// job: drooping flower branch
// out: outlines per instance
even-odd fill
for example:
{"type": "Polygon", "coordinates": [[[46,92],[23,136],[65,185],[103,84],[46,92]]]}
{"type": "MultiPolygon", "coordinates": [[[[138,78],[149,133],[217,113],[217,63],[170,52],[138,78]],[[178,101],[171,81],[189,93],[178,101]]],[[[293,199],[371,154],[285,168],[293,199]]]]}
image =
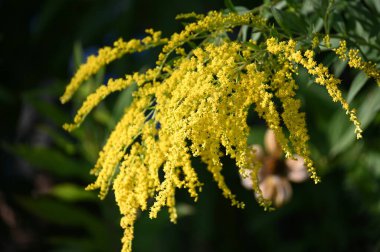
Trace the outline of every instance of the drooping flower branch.
{"type": "MultiPolygon", "coordinates": [[[[102,48],[96,56],[91,56],[78,70],[61,98],[62,103],[67,102],[83,82],[102,67],[126,54],[163,46],[155,67],[142,73],[133,73],[119,79],[111,79],[87,97],[72,123],[64,126],[69,131],[75,129],[98,104],[111,93],[125,89],[134,83],[138,86],[131,106],[127,109],[106,142],[92,171],[97,178],[87,189],[99,189],[101,198],[105,197],[110,187],[113,188],[122,217],[121,225],[124,229],[123,251],[131,251],[134,225],[138,212],[149,209],[151,218],[155,218],[162,207],[168,207],[171,222],[176,222],[175,194],[177,189],[184,188],[196,202],[202,187],[191,161],[192,157],[198,157],[206,164],[222,194],[237,207],[244,207],[229,188],[222,174],[223,166],[220,158],[226,155],[235,160],[237,168],[251,179],[251,184],[260,205],[268,208],[271,202],[264,198],[259,186],[258,175],[261,164],[247,145],[249,127],[246,121],[251,107],[263,119],[274,134],[287,159],[291,159],[296,155],[302,157],[312,179],[317,183],[319,179],[313,164],[308,145],[309,138],[304,114],[301,110],[301,100],[296,97],[298,86],[294,77],[300,67],[304,67],[317,84],[324,86],[334,102],[339,102],[355,126],[357,137],[361,138],[361,129],[355,113],[344,99],[338,85],[340,81],[329,72],[327,67],[317,63],[314,57],[313,48],[300,48],[296,41],[273,37],[273,27],[251,12],[239,13],[211,12],[204,16],[192,14],[180,16],[184,18],[197,18],[195,22],[189,24],[179,33],[173,34],[169,39],[161,37],[161,33],[148,30],[149,35],[142,40],[116,41],[113,47],[102,48]],[[248,27],[254,32],[261,32],[261,37],[256,40],[235,39],[233,33],[235,27],[248,27]],[[155,198],[151,206],[148,200],[155,198]]],[[[373,66],[364,62],[355,51],[348,51],[341,46],[336,52],[343,59],[349,58],[353,65],[379,80],[379,71],[373,66]]]]}

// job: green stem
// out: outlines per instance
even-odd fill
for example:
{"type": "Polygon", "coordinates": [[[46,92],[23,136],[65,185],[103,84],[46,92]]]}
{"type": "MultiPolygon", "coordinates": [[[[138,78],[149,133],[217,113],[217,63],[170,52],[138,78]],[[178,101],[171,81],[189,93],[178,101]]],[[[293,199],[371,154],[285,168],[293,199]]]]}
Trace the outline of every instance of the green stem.
{"type": "Polygon", "coordinates": [[[328,34],[329,34],[329,30],[330,28],[328,23],[328,19],[333,5],[334,4],[334,0],[330,0],[324,16],[324,20],[323,18],[325,33],[328,34]]]}

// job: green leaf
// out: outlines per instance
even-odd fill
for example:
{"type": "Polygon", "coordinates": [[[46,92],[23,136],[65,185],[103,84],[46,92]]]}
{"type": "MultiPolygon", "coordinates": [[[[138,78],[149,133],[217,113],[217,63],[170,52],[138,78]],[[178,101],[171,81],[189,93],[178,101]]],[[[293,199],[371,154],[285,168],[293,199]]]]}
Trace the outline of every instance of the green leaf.
{"type": "Polygon", "coordinates": [[[56,224],[64,226],[74,226],[87,228],[88,224],[97,222],[96,218],[92,217],[90,213],[79,208],[74,206],[74,205],[61,202],[52,199],[42,198],[35,199],[29,198],[18,198],[18,202],[25,208],[40,218],[50,222],[56,224]]]}
{"type": "Polygon", "coordinates": [[[235,7],[232,2],[231,0],[224,0],[224,3],[227,8],[232,12],[236,12],[235,7]]]}
{"type": "Polygon", "coordinates": [[[23,99],[29,104],[38,112],[42,115],[51,120],[57,125],[62,125],[64,122],[69,121],[69,116],[68,116],[57,106],[51,102],[46,101],[37,96],[29,94],[24,94],[23,99]]]}
{"type": "Polygon", "coordinates": [[[116,121],[120,121],[119,120],[123,114],[126,108],[129,107],[132,102],[133,98],[132,94],[136,89],[137,91],[137,86],[135,83],[133,84],[125,90],[122,91],[119,95],[117,100],[116,101],[112,114],[116,121]]]}
{"type": "Polygon", "coordinates": [[[324,57],[323,56],[322,62],[324,66],[328,67],[332,66],[336,61],[337,63],[337,59],[336,55],[330,53],[328,54],[324,57]]]}
{"type": "Polygon", "coordinates": [[[94,79],[95,83],[99,83],[100,84],[104,82],[105,71],[105,67],[101,67],[103,68],[100,68],[98,72],[95,74],[94,79]]]}
{"type": "Polygon", "coordinates": [[[331,156],[335,156],[339,154],[345,150],[354,142],[356,138],[354,134],[355,127],[353,125],[349,125],[351,126],[346,130],[342,132],[344,133],[342,134],[338,137],[338,141],[336,141],[332,148],[331,147],[330,154],[331,156]]]}
{"type": "Polygon", "coordinates": [[[70,117],[62,111],[62,109],[56,105],[57,104],[47,98],[58,99],[59,95],[63,92],[64,83],[60,81],[54,81],[48,86],[31,90],[22,94],[22,98],[25,103],[29,104],[39,113],[45,117],[50,119],[57,125],[61,125],[70,119],[70,117]]]}
{"type": "Polygon", "coordinates": [[[97,199],[96,195],[93,192],[87,191],[82,187],[74,184],[65,183],[67,184],[59,184],[53,187],[50,193],[52,195],[56,197],[65,201],[73,202],[82,201],[92,201],[97,199]]]}
{"type": "Polygon", "coordinates": [[[277,9],[272,7],[271,10],[274,18],[281,28],[284,29],[285,32],[289,32],[289,31],[286,25],[285,26],[285,22],[281,11],[277,9]]]}
{"type": "Polygon", "coordinates": [[[243,14],[250,11],[249,10],[249,9],[243,6],[235,6],[234,8],[237,13],[239,14],[243,14]]]}
{"type": "MultiPolygon", "coordinates": [[[[368,93],[367,97],[361,105],[358,112],[358,118],[361,123],[361,128],[364,130],[371,122],[373,120],[380,109],[380,89],[376,87],[372,91],[368,93]]],[[[355,140],[354,130],[354,126],[352,124],[348,129],[343,132],[338,139],[340,139],[332,146],[330,154],[334,156],[346,150],[355,140]]]]}
{"type": "Polygon", "coordinates": [[[104,224],[95,216],[90,212],[71,204],[66,203],[51,199],[45,198],[39,198],[35,199],[29,198],[17,198],[18,203],[28,210],[28,211],[42,219],[50,223],[62,226],[83,228],[85,232],[83,235],[84,237],[88,236],[97,246],[103,246],[107,238],[108,234],[104,224]]]}
{"type": "Polygon", "coordinates": [[[93,117],[95,121],[105,126],[109,129],[110,129],[114,126],[116,122],[115,119],[108,110],[105,106],[99,105],[93,112],[93,117]]]}
{"type": "MultiPolygon", "coordinates": [[[[342,140],[342,132],[345,132],[346,129],[351,126],[349,121],[347,120],[347,116],[343,111],[339,110],[333,114],[333,115],[328,125],[328,138],[330,141],[330,146],[334,146],[337,142],[341,142],[342,140]]],[[[352,136],[352,132],[350,132],[350,139],[352,136]]]]}
{"type": "Polygon", "coordinates": [[[39,129],[48,135],[53,141],[56,145],[63,149],[66,153],[70,155],[75,153],[76,151],[76,146],[66,137],[62,134],[53,129],[52,128],[45,125],[43,125],[39,127],[39,129]]]}
{"type": "Polygon", "coordinates": [[[299,74],[295,76],[296,80],[296,82],[300,85],[305,86],[309,86],[313,84],[314,83],[312,78],[309,74],[305,68],[300,67],[298,73],[299,74]]]}
{"type": "Polygon", "coordinates": [[[84,59],[83,54],[83,49],[80,41],[76,41],[74,44],[73,53],[74,65],[74,69],[78,69],[81,64],[82,64],[84,59]]]}
{"type": "Polygon", "coordinates": [[[243,41],[247,41],[247,36],[248,28],[250,28],[246,25],[243,25],[240,30],[239,35],[241,36],[241,40],[243,41]]]}
{"type": "Polygon", "coordinates": [[[374,9],[375,12],[380,13],[380,1],[376,0],[365,0],[365,2],[369,5],[370,5],[371,8],[374,9]]]}
{"type": "Polygon", "coordinates": [[[336,77],[342,76],[341,75],[347,66],[347,61],[343,61],[337,60],[333,65],[333,72],[336,77]]]}
{"type": "Polygon", "coordinates": [[[364,161],[366,164],[366,165],[371,172],[375,177],[380,178],[380,168],[379,170],[380,164],[380,156],[379,152],[371,151],[366,153],[366,157],[364,161]]]}
{"type": "Polygon", "coordinates": [[[367,81],[368,79],[367,75],[363,72],[359,72],[353,80],[348,93],[347,97],[347,101],[349,104],[353,100],[356,95],[361,89],[367,81]]]}
{"type": "Polygon", "coordinates": [[[86,164],[73,158],[66,156],[57,150],[46,147],[33,147],[21,144],[17,145],[9,146],[4,146],[6,150],[24,159],[32,165],[36,167],[50,172],[62,178],[75,178],[79,177],[84,179],[88,181],[90,177],[88,173],[88,164],[86,164]]]}
{"type": "Polygon", "coordinates": [[[248,145],[258,144],[263,146],[263,139],[265,134],[266,128],[258,126],[253,129],[254,128],[250,128],[250,130],[247,141],[248,145]]]}
{"type": "Polygon", "coordinates": [[[355,33],[359,35],[360,35],[361,38],[364,39],[363,42],[367,42],[365,41],[368,40],[369,36],[368,32],[364,29],[363,24],[358,21],[356,21],[355,24],[356,24],[355,29],[355,33]]]}
{"type": "Polygon", "coordinates": [[[369,91],[366,98],[362,104],[359,109],[358,117],[361,123],[363,129],[367,127],[375,117],[378,112],[380,109],[380,88],[376,87],[369,91]]]}
{"type": "Polygon", "coordinates": [[[342,34],[346,34],[346,28],[345,23],[341,15],[337,14],[338,13],[333,13],[332,16],[334,27],[333,27],[338,33],[342,34]]]}
{"type": "Polygon", "coordinates": [[[251,39],[255,41],[256,41],[260,38],[261,34],[261,32],[255,32],[251,34],[251,39]]]}
{"type": "Polygon", "coordinates": [[[272,7],[271,9],[272,11],[273,16],[282,29],[290,35],[291,35],[292,32],[298,34],[306,34],[308,29],[307,30],[306,22],[299,16],[294,13],[290,12],[285,12],[272,7]]]}

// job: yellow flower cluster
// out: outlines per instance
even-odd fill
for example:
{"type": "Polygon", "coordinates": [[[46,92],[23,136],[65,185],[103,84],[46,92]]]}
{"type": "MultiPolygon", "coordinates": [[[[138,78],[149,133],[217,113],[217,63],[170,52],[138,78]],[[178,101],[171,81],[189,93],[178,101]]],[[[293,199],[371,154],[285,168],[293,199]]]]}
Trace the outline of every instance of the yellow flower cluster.
{"type": "Polygon", "coordinates": [[[106,85],[101,86],[93,93],[88,96],[85,101],[80,108],[79,108],[72,124],[66,124],[63,126],[65,130],[71,131],[79,126],[85,118],[92,110],[94,108],[103,100],[110,94],[114,92],[123,90],[127,88],[134,83],[140,86],[152,80],[156,77],[158,72],[157,69],[150,69],[144,74],[135,73],[132,75],[126,75],[126,77],[122,79],[122,78],[114,80],[115,79],[109,79],[106,85]]]}
{"type": "Polygon", "coordinates": [[[195,13],[196,12],[190,12],[192,13],[188,13],[178,14],[175,19],[177,20],[184,19],[188,19],[192,18],[197,19],[201,19],[205,16],[204,15],[195,13]]]}
{"type": "Polygon", "coordinates": [[[281,101],[283,109],[282,117],[283,121],[290,133],[289,138],[296,153],[304,158],[306,167],[307,166],[312,178],[317,183],[319,179],[314,169],[307,143],[309,139],[306,122],[305,114],[299,111],[301,105],[301,101],[295,97],[296,93],[295,92],[298,87],[293,77],[294,67],[289,61],[285,61],[272,77],[271,85],[276,95],[281,101]]]}
{"type": "Polygon", "coordinates": [[[328,48],[331,48],[331,43],[329,34],[328,34],[324,36],[323,41],[324,45],[328,48]]]}
{"type": "Polygon", "coordinates": [[[329,72],[327,67],[322,64],[318,64],[314,59],[314,52],[310,50],[306,50],[304,53],[300,50],[296,50],[296,42],[292,40],[280,42],[277,42],[275,38],[271,38],[267,40],[267,48],[270,53],[277,55],[279,55],[282,61],[287,61],[297,63],[306,68],[309,73],[315,77],[315,82],[325,87],[334,102],[339,102],[348,115],[355,126],[355,132],[358,139],[361,138],[362,129],[360,128],[360,124],[357,118],[355,109],[350,109],[348,104],[343,97],[341,92],[338,87],[340,80],[336,78],[329,72]]]}
{"type": "MultiPolygon", "coordinates": [[[[310,173],[315,182],[319,181],[311,159],[307,143],[309,139],[304,113],[300,112],[301,102],[296,96],[297,85],[293,76],[297,70],[295,63],[305,67],[318,84],[325,86],[333,100],[341,103],[356,126],[356,133],[360,138],[361,129],[354,110],[350,110],[338,88],[339,80],[329,73],[327,68],[315,61],[313,51],[296,50],[296,42],[291,40],[279,42],[273,37],[263,41],[231,41],[225,33],[236,26],[247,25],[258,28],[266,25],[262,19],[248,12],[243,14],[211,12],[205,16],[190,14],[181,17],[194,17],[199,20],[186,26],[182,32],[173,34],[169,40],[162,39],[159,32],[148,31],[151,35],[141,41],[133,40],[126,42],[119,40],[114,45],[100,50],[97,56],[92,56],[78,70],[61,98],[62,103],[68,101],[81,84],[103,66],[127,53],[145,50],[155,46],[164,45],[154,68],[142,73],[129,74],[124,78],[109,81],[87,97],[74,119],[74,123],[63,126],[68,130],[76,128],[92,110],[110,93],[124,89],[134,83],[138,86],[132,105],[127,109],[106,142],[92,171],[98,177],[87,189],[100,189],[99,197],[104,198],[111,187],[114,191],[116,200],[122,214],[121,225],[124,229],[123,251],[131,251],[135,219],[140,211],[150,209],[150,217],[155,218],[162,207],[168,207],[171,222],[176,222],[175,192],[183,187],[196,202],[202,185],[192,164],[192,157],[199,157],[207,167],[224,196],[235,206],[243,208],[245,203],[239,201],[229,188],[222,174],[223,166],[221,157],[228,156],[236,161],[236,165],[241,173],[249,171],[253,188],[261,205],[267,208],[270,204],[262,195],[258,183],[258,171],[261,166],[247,145],[249,129],[247,122],[248,111],[252,107],[274,133],[287,158],[291,158],[296,154],[303,157],[310,173]],[[194,50],[185,49],[184,44],[195,39],[205,39],[194,50]],[[282,108],[278,108],[278,100],[282,108]],[[149,204],[151,198],[156,199],[149,204]]],[[[351,55],[353,62],[357,56],[351,55]]]]}
{"type": "Polygon", "coordinates": [[[338,55],[341,60],[348,60],[348,65],[353,68],[363,71],[367,75],[377,81],[378,85],[380,85],[380,70],[377,69],[375,64],[371,62],[367,62],[363,60],[361,56],[359,54],[359,50],[357,49],[347,49],[347,44],[345,40],[342,40],[338,48],[332,50],[338,55]]]}
{"type": "Polygon", "coordinates": [[[246,25],[250,25],[254,24],[255,26],[260,27],[265,24],[265,20],[248,12],[240,15],[235,13],[231,13],[225,16],[223,13],[215,11],[210,11],[208,15],[196,22],[188,24],[182,32],[178,33],[174,33],[168,43],[164,47],[158,58],[157,65],[161,65],[165,63],[166,60],[172,51],[189,41],[198,38],[200,38],[206,34],[204,33],[212,33],[216,34],[219,32],[225,32],[231,28],[237,26],[246,25]]]}
{"type": "Polygon", "coordinates": [[[126,54],[130,54],[136,52],[141,52],[143,51],[167,42],[167,39],[161,38],[161,31],[155,32],[151,29],[145,30],[150,35],[141,40],[133,39],[127,42],[120,39],[113,43],[113,47],[105,47],[100,49],[97,56],[91,56],[87,58],[87,62],[79,67],[76,73],[70,82],[67,86],[64,94],[60,99],[62,103],[66,103],[72,96],[80,86],[80,84],[87,80],[90,76],[96,73],[104,66],[121,57],[126,54]]]}

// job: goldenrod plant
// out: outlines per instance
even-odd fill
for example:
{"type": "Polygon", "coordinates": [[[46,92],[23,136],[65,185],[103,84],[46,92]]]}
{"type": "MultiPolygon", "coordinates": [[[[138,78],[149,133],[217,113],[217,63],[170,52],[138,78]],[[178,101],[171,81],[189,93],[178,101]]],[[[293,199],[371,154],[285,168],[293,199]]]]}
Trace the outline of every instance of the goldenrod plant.
{"type": "MultiPolygon", "coordinates": [[[[205,164],[223,195],[234,206],[244,209],[244,202],[240,201],[230,189],[222,171],[226,168],[221,160],[225,155],[234,160],[242,177],[249,180],[258,202],[265,209],[272,209],[271,198],[278,207],[287,200],[270,197],[260,189],[260,170],[263,166],[247,140],[251,130],[247,123],[248,113],[254,112],[265,121],[267,127],[274,135],[279,147],[278,152],[291,162],[301,158],[311,180],[318,184],[320,180],[309,146],[309,135],[299,87],[298,76],[306,73],[313,84],[322,86],[330,97],[331,101],[339,104],[355,128],[350,133],[360,140],[363,132],[356,110],[347,101],[339,79],[326,64],[321,63],[321,57],[327,53],[333,54],[333,61],[347,62],[350,68],[360,70],[380,84],[380,72],[375,64],[368,60],[366,54],[373,46],[371,40],[362,40],[350,37],[345,33],[334,30],[331,15],[349,4],[344,1],[330,0],[321,5],[323,14],[320,18],[306,22],[304,28],[302,22],[307,17],[307,11],[294,12],[293,1],[266,1],[262,5],[251,10],[234,6],[227,0],[228,9],[201,14],[181,14],[177,18],[186,22],[183,30],[167,38],[159,31],[148,29],[146,38],[126,41],[119,39],[112,45],[99,50],[98,55],[90,56],[78,70],[70,82],[61,98],[62,103],[67,103],[85,81],[105,66],[123,56],[157,47],[161,49],[154,67],[138,72],[131,73],[117,79],[109,79],[88,96],[79,109],[72,123],[65,124],[64,128],[69,131],[75,130],[92,110],[109,95],[136,85],[137,89],[133,94],[133,101],[108,137],[91,172],[97,178],[86,190],[99,190],[99,196],[102,200],[112,188],[122,216],[121,225],[124,230],[122,251],[131,251],[134,234],[134,224],[140,211],[149,211],[150,218],[155,218],[162,207],[167,207],[171,223],[177,220],[176,195],[177,189],[185,189],[196,202],[205,182],[199,180],[197,172],[192,163],[192,157],[198,157],[205,164]]],[[[306,1],[302,8],[306,8],[310,1],[306,1]]]]}

